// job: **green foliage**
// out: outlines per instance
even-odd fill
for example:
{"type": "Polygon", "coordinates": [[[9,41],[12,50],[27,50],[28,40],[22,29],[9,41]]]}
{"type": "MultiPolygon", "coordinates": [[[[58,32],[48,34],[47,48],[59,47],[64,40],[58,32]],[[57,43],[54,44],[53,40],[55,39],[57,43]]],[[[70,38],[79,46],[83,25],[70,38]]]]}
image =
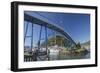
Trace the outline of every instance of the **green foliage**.
{"type": "Polygon", "coordinates": [[[77,50],[78,49],[81,49],[81,46],[79,41],[76,45],[77,50]]]}

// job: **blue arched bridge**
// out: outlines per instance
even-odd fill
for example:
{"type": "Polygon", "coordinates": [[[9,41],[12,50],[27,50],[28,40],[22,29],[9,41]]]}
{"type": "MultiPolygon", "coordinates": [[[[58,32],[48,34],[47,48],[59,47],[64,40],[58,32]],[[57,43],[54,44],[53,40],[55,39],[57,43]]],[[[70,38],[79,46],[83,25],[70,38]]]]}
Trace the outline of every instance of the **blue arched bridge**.
{"type": "MultiPolygon", "coordinates": [[[[76,44],[69,34],[66,32],[60,27],[54,24],[48,22],[37,17],[29,15],[30,14],[24,13],[24,21],[28,22],[27,23],[26,25],[26,29],[24,35],[24,47],[27,48],[25,45],[27,38],[30,38],[31,39],[30,44],[30,48],[29,46],[30,49],[29,54],[30,52],[30,56],[29,56],[25,54],[24,55],[24,61],[30,61],[45,60],[50,60],[49,56],[50,52],[50,48],[49,50],[50,45],[47,44],[50,42],[47,42],[51,40],[50,39],[47,35],[48,35],[47,29],[48,29],[58,32],[59,34],[55,34],[57,39],[54,39],[57,40],[58,39],[59,41],[58,35],[61,37],[63,37],[64,41],[64,42],[61,40],[65,45],[62,46],[68,47],[71,49],[76,45],[76,44]],[[39,36],[36,37],[39,37],[37,44],[37,47],[34,48],[33,45],[34,42],[33,41],[34,35],[33,31],[37,31],[33,29],[34,25],[39,25],[40,27],[40,31],[39,29],[40,33],[39,31],[39,36]],[[45,35],[44,42],[41,44],[42,37],[41,39],[42,35],[41,36],[43,28],[44,26],[45,30],[44,28],[45,31],[45,35]],[[31,33],[30,36],[27,36],[28,32],[28,24],[31,23],[32,23],[31,33]],[[43,49],[45,44],[45,50],[41,50],[41,46],[43,49]],[[34,53],[32,49],[36,49],[34,51],[34,53]],[[26,59],[29,58],[28,60],[26,59]]],[[[55,46],[56,45],[57,45],[61,47],[61,45],[59,45],[59,42],[56,42],[55,46]]],[[[25,49],[24,52],[27,52],[25,49]]],[[[53,45],[54,47],[54,44],[53,45]]]]}

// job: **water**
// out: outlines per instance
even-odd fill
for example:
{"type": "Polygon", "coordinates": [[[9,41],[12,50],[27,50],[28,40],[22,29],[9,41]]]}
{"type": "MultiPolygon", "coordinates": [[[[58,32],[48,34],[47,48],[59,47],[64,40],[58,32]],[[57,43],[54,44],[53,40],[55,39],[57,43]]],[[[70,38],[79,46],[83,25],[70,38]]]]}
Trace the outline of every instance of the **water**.
{"type": "Polygon", "coordinates": [[[57,60],[59,56],[59,53],[57,52],[54,52],[50,53],[50,58],[49,56],[50,60],[57,60]]]}
{"type": "Polygon", "coordinates": [[[88,53],[84,56],[83,57],[83,58],[87,58],[85,59],[90,58],[90,52],[88,53]]]}
{"type": "Polygon", "coordinates": [[[79,56],[72,56],[61,54],[59,56],[59,52],[53,52],[51,53],[50,54],[50,60],[62,60],[75,59],[86,59],[90,58],[90,52],[89,52],[86,54],[82,56],[78,55],[79,56]]]}

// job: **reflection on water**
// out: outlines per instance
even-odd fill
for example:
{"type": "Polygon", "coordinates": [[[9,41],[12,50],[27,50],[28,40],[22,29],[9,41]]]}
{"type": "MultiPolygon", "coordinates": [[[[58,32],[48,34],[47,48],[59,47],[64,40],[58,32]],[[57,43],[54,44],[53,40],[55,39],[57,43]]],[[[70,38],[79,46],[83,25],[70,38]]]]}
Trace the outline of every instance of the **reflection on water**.
{"type": "Polygon", "coordinates": [[[25,52],[24,55],[24,60],[25,62],[32,61],[46,61],[50,60],[48,61],[59,60],[66,60],[79,59],[89,59],[90,57],[90,51],[85,49],[77,50],[63,50],[59,49],[61,50],[56,49],[52,48],[54,49],[49,49],[48,53],[47,53],[43,51],[38,52],[39,53],[37,58],[37,52],[36,52],[34,51],[32,55],[28,52],[25,52]]]}
{"type": "Polygon", "coordinates": [[[86,59],[90,58],[90,52],[89,52],[86,54],[82,55],[72,56],[64,54],[63,53],[59,54],[59,52],[50,52],[49,58],[51,59],[49,60],[61,60],[74,59],[86,59]]]}
{"type": "Polygon", "coordinates": [[[90,58],[90,52],[88,53],[84,56],[82,57],[85,58],[90,58]]]}
{"type": "Polygon", "coordinates": [[[50,60],[57,60],[59,56],[59,53],[57,52],[52,52],[52,54],[51,52],[49,56],[50,60]]]}

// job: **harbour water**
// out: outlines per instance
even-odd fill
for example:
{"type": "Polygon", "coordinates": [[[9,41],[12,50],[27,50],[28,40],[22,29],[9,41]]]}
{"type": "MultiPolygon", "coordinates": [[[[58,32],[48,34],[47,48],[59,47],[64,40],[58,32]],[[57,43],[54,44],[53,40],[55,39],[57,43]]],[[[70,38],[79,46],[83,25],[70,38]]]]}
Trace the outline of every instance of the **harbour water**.
{"type": "Polygon", "coordinates": [[[86,59],[90,58],[90,52],[87,53],[87,54],[80,56],[81,55],[75,56],[71,56],[63,54],[60,54],[60,56],[59,56],[59,52],[51,52],[49,56],[50,56],[50,60],[64,60],[77,59],[86,59]]]}

